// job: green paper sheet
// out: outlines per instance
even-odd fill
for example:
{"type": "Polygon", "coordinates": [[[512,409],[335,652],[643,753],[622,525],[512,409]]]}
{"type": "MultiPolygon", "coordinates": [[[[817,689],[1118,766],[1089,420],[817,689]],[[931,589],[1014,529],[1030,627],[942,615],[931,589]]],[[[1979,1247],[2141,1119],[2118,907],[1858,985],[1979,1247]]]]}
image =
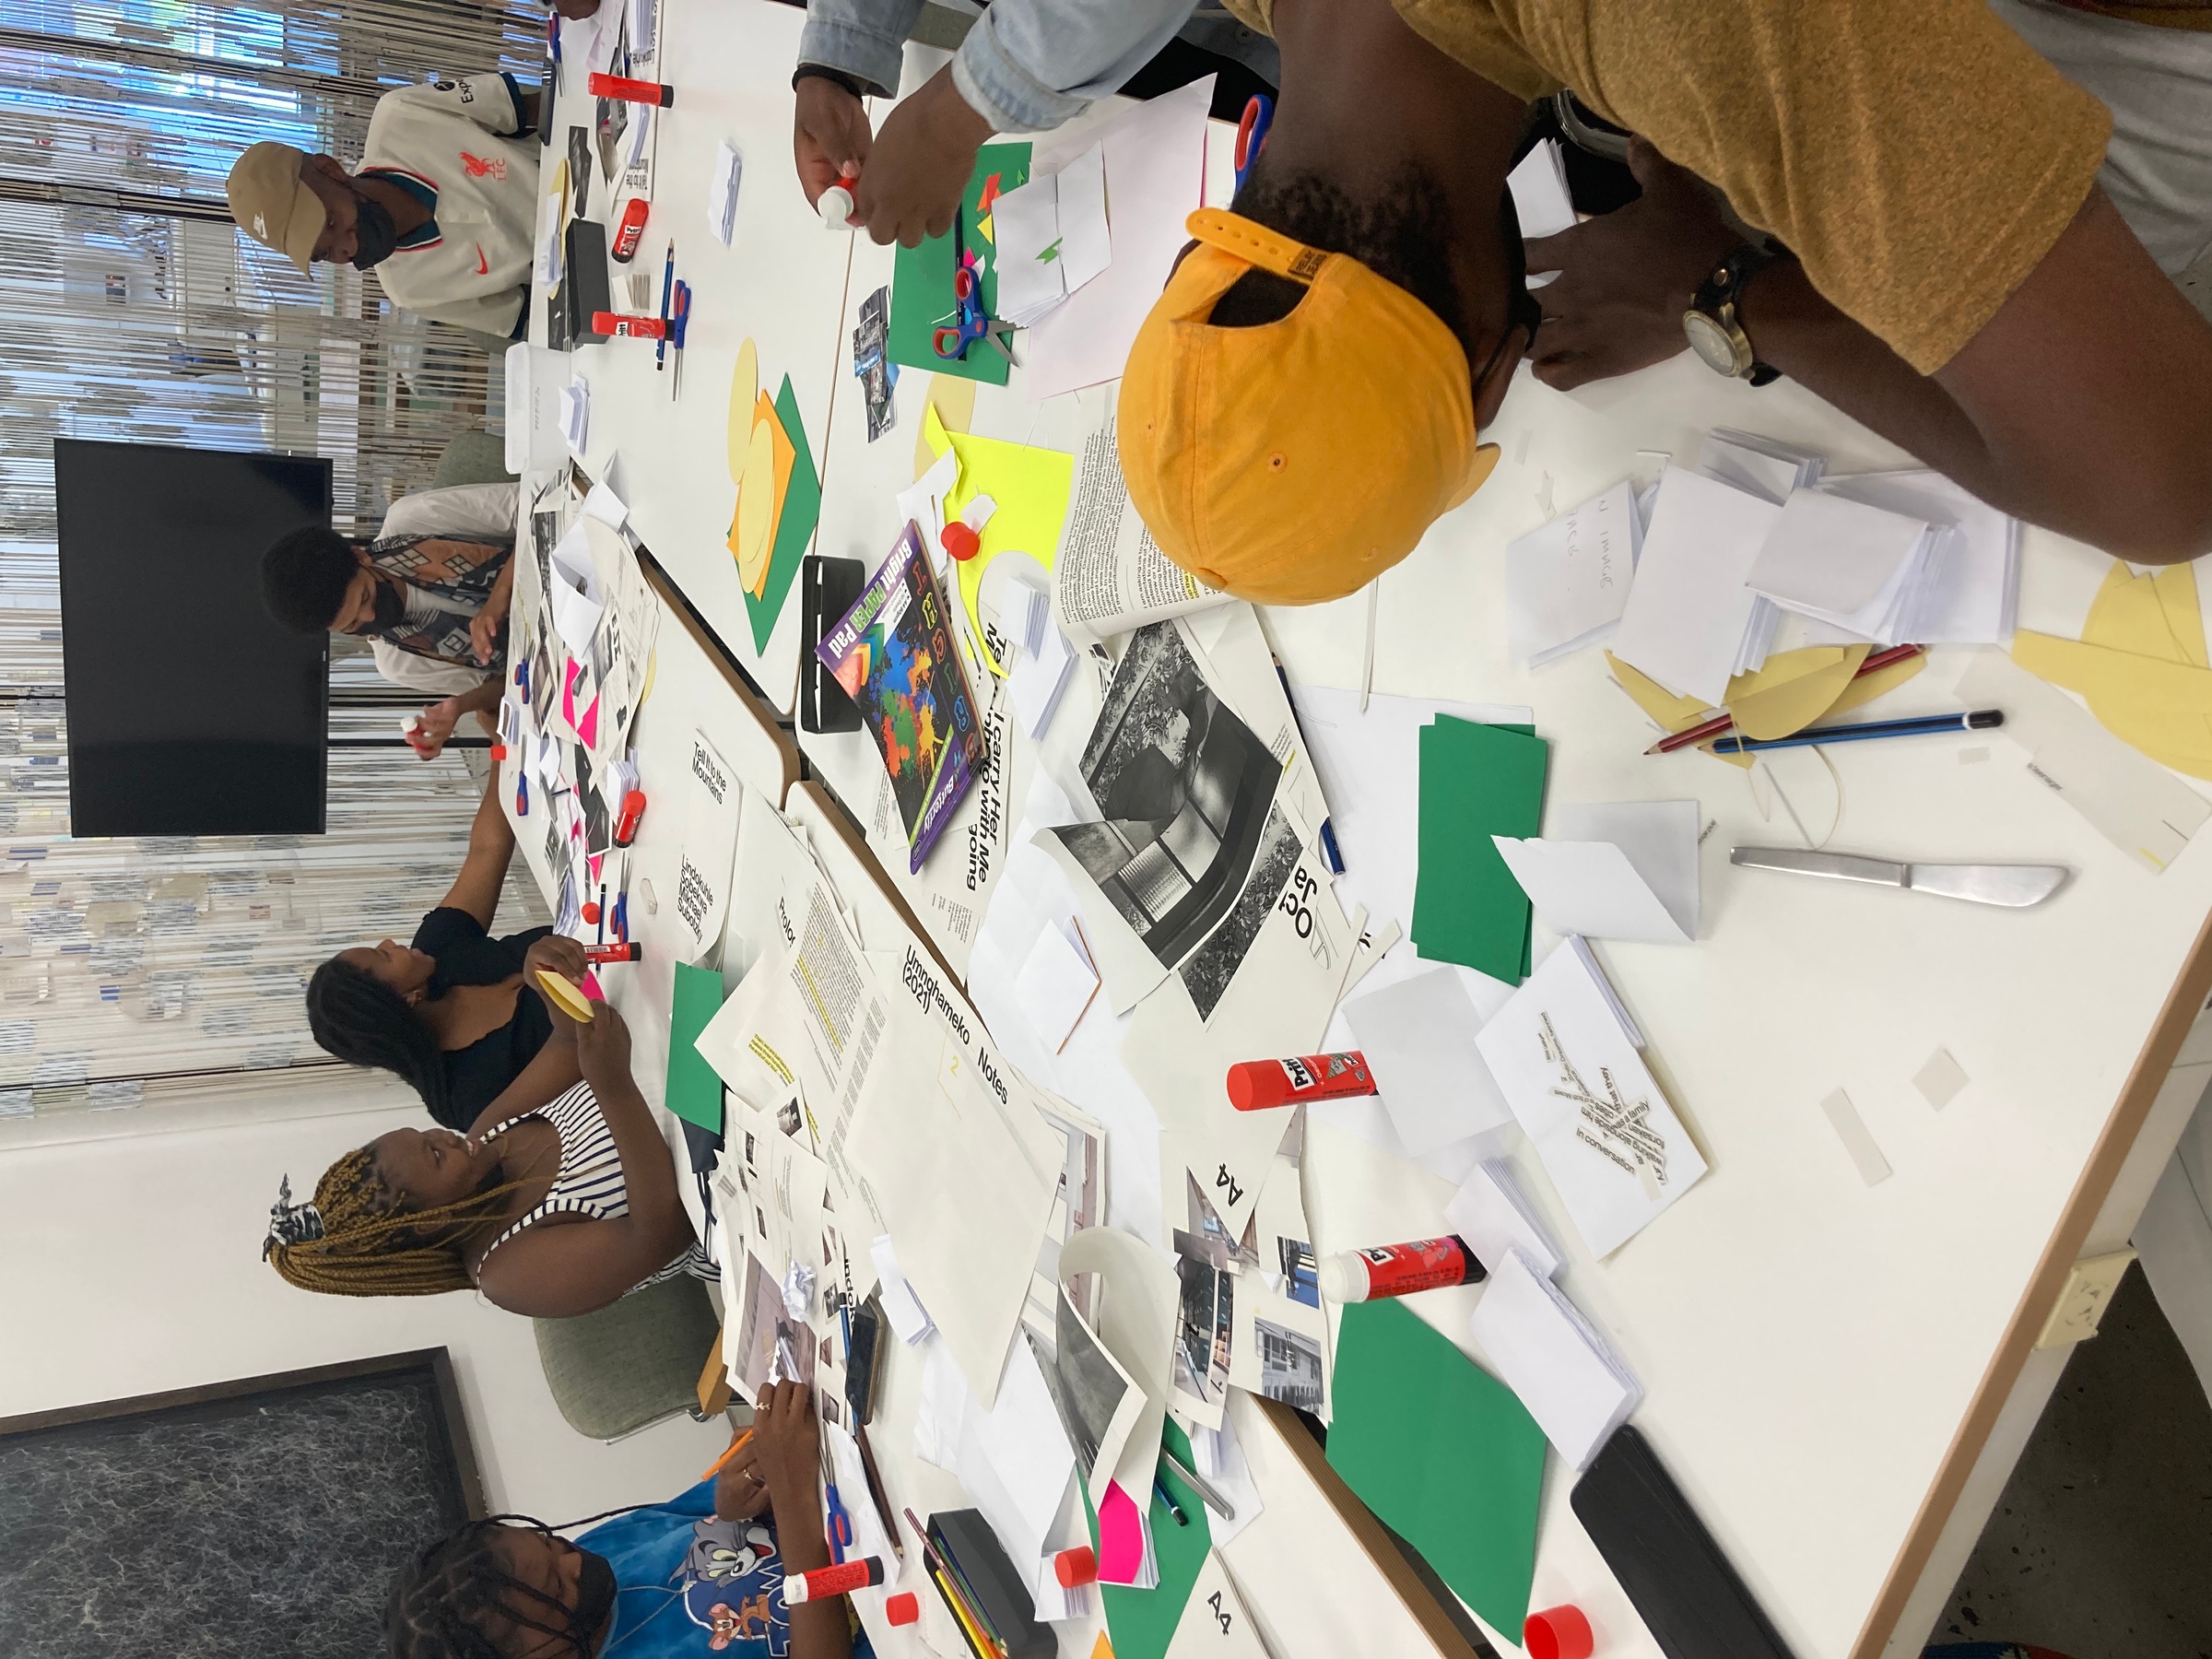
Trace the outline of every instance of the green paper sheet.
{"type": "Polygon", "coordinates": [[[1545,1435],[1512,1391],[1473,1363],[1443,1335],[1394,1299],[1344,1305],[1333,1374],[1333,1417],[1326,1447],[1328,1461],[1374,1514],[1418,1551],[1448,1586],[1495,1629],[1518,1635],[1528,1612],[1547,1443],[1545,1435]]]}
{"type": "MultiPolygon", "coordinates": [[[[952,283],[958,257],[950,232],[928,239],[913,249],[901,247],[895,256],[887,351],[891,362],[1003,386],[1008,380],[1007,359],[987,342],[972,342],[962,359],[940,359],[934,350],[934,329],[953,324],[958,307],[952,283]]],[[[1029,182],[1031,145],[1021,142],[982,146],[961,203],[959,229],[967,247],[978,254],[981,268],[980,297],[986,314],[995,314],[996,283],[995,243],[979,229],[978,204],[987,184],[995,174],[1001,194],[1029,182]]]]}
{"type": "Polygon", "coordinates": [[[819,480],[799,415],[792,382],[786,374],[775,400],[776,414],[795,453],[783,500],[760,596],[745,594],[757,652],[764,652],[818,521],[822,498],[819,480]]]}
{"type": "MultiPolygon", "coordinates": [[[[1100,1584],[1103,1610],[1115,1659],[1162,1659],[1210,1547],[1210,1528],[1202,1499],[1162,1461],[1158,1478],[1182,1507],[1190,1524],[1181,1526],[1155,1495],[1147,1510],[1159,1574],[1158,1587],[1150,1590],[1100,1584]]],[[[1171,1419],[1163,1421],[1162,1443],[1188,1466],[1194,1466],[1187,1434],[1171,1419]]],[[[1097,1518],[1085,1479],[1077,1467],[1093,1549],[1099,1543],[1097,1518]]]]}
{"type": "Polygon", "coordinates": [[[1519,983],[1528,973],[1532,907],[1489,839],[1494,834],[1524,839],[1539,834],[1548,745],[1527,733],[1441,715],[1420,732],[1417,883],[1411,935],[1424,958],[1466,965],[1508,983],[1519,983]]]}
{"type": "Polygon", "coordinates": [[[677,1115],[718,1135],[724,1132],[723,1084],[720,1077],[696,1048],[697,1038],[719,1010],[724,997],[721,971],[677,963],[675,970],[665,1105],[677,1115]]]}

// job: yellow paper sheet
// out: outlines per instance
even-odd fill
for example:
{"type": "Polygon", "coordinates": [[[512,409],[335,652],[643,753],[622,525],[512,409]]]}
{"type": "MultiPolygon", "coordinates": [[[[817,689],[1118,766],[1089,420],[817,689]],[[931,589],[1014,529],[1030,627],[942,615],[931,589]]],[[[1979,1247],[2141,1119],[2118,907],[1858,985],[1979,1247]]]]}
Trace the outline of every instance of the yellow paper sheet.
{"type": "Polygon", "coordinates": [[[767,394],[759,394],[753,414],[746,475],[740,481],[738,500],[731,535],[731,550],[736,555],[740,585],[757,597],[763,593],[776,534],[796,453],[767,394]]]}
{"type": "Polygon", "coordinates": [[[749,453],[756,405],[759,397],[757,347],[749,336],[741,343],[733,371],[727,431],[729,472],[733,482],[742,484],[749,453]]]}
{"type": "Polygon", "coordinates": [[[1850,684],[1872,646],[1860,644],[1800,649],[1773,655],[1756,672],[1730,679],[1726,706],[1738,733],[1750,739],[1761,740],[1791,735],[1827,713],[1850,684]]]}
{"type": "Polygon", "coordinates": [[[2212,778],[2212,680],[2194,568],[2182,564],[2138,575],[2116,559],[2091,604],[2079,642],[2026,630],[2015,636],[2013,660],[2041,677],[2083,695],[2102,725],[2152,759],[2194,777],[2212,778]]]}
{"type": "Polygon", "coordinates": [[[1006,670],[993,657],[978,613],[978,595],[984,570],[998,554],[1014,550],[1030,555],[1049,572],[1053,567],[1072,484],[1072,454],[948,431],[933,406],[924,410],[924,436],[934,459],[951,448],[959,457],[962,478],[946,500],[947,519],[957,516],[979,495],[990,496],[997,506],[981,534],[981,548],[974,558],[956,563],[961,601],[978,647],[992,673],[1003,677],[1006,670]]]}

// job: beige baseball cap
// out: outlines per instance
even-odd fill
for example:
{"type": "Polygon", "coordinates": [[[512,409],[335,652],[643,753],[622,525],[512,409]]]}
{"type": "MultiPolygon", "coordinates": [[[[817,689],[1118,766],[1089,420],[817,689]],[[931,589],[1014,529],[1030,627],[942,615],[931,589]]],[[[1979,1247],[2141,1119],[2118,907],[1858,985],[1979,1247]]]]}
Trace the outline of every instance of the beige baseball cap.
{"type": "Polygon", "coordinates": [[[293,146],[265,140],[250,147],[231,168],[227,183],[229,202],[237,224],[258,241],[286,255],[304,274],[310,274],[312,251],[326,224],[327,213],[321,201],[299,176],[306,155],[293,146]]]}

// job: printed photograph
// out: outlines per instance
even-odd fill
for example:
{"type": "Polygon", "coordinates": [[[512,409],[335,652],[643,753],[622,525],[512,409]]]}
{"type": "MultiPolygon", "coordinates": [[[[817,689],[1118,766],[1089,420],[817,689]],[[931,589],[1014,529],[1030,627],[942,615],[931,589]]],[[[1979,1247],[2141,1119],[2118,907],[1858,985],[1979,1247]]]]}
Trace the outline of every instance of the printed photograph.
{"type": "Polygon", "coordinates": [[[815,1377],[816,1344],[811,1332],[801,1323],[789,1319],[779,1287],[755,1258],[748,1256],[745,1297],[738,1327],[742,1334],[738,1376],[746,1398],[755,1399],[770,1382],[794,1379],[811,1387],[815,1377]]]}
{"type": "MultiPolygon", "coordinates": [[[[1173,1356],[1173,1382],[1177,1390],[1207,1406],[1218,1406],[1227,1397],[1231,1345],[1233,1277],[1202,1253],[1180,1253],[1177,1265],[1180,1291],[1177,1335],[1173,1356]]],[[[1176,1233],[1178,1251],[1191,1235],[1176,1233]]]]}
{"type": "MultiPolygon", "coordinates": [[[[1211,691],[1171,622],[1137,629],[1126,646],[1084,751],[1080,770],[1104,821],[1055,829],[1054,832],[1162,966],[1176,968],[1230,914],[1272,830],[1272,803],[1281,767],[1252,731],[1211,691]]],[[[1255,919],[1229,960],[1210,965],[1202,979],[1225,987],[1258,924],[1255,919]]],[[[1273,902],[1280,878],[1260,904],[1259,920],[1273,902]]]]}
{"type": "Polygon", "coordinates": [[[1062,1289],[1055,1328],[1055,1352],[1049,1359],[1041,1351],[1036,1355],[1061,1422],[1088,1480],[1101,1445],[1130,1384],[1062,1289]]]}
{"type": "Polygon", "coordinates": [[[1317,1281],[1317,1259],[1311,1242],[1278,1236],[1277,1241],[1279,1259],[1279,1270],[1285,1279],[1285,1293],[1292,1300],[1318,1311],[1321,1305],[1317,1281]]]}
{"type": "Polygon", "coordinates": [[[1279,808],[1271,806],[1266,818],[1260,853],[1230,916],[1177,970],[1203,1021],[1210,1018],[1276,904],[1299,861],[1301,845],[1288,818],[1279,808]]]}
{"type": "Polygon", "coordinates": [[[1258,1317],[1253,1322],[1262,1375],[1262,1395],[1306,1411],[1319,1411],[1324,1404],[1324,1359],[1319,1340],[1258,1317]]]}

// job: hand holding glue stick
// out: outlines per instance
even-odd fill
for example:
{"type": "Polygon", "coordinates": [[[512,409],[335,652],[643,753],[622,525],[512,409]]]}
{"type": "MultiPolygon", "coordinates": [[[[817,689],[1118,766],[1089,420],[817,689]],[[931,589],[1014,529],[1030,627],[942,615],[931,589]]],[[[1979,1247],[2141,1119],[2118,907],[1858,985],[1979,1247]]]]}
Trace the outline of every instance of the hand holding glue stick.
{"type": "Polygon", "coordinates": [[[849,160],[841,164],[838,182],[825,189],[815,204],[826,228],[834,230],[848,230],[853,228],[852,220],[855,206],[853,189],[858,183],[860,170],[857,163],[849,160]]]}

